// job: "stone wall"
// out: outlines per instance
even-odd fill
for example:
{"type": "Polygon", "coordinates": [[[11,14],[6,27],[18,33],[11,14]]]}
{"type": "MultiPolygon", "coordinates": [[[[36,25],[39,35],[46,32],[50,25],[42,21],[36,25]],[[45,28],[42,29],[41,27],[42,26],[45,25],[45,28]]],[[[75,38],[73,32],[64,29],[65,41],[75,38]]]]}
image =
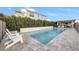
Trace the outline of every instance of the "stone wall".
{"type": "Polygon", "coordinates": [[[79,34],[79,23],[75,23],[74,26],[74,27],[79,34]]]}
{"type": "Polygon", "coordinates": [[[5,32],[6,27],[6,23],[5,22],[0,20],[0,43],[2,39],[5,32]]]}

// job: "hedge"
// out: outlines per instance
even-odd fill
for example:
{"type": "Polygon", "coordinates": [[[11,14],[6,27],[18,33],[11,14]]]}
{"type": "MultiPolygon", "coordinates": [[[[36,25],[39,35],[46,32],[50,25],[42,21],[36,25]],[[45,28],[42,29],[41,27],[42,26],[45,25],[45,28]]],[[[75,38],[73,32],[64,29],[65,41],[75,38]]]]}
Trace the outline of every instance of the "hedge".
{"type": "Polygon", "coordinates": [[[38,19],[38,20],[33,19],[26,17],[22,17],[10,16],[6,16],[2,14],[0,14],[0,17],[4,18],[4,20],[6,23],[6,27],[10,30],[16,30],[20,31],[20,28],[32,27],[36,27],[47,26],[55,26],[56,27],[57,26],[55,22],[51,21],[43,20],[38,19]]]}

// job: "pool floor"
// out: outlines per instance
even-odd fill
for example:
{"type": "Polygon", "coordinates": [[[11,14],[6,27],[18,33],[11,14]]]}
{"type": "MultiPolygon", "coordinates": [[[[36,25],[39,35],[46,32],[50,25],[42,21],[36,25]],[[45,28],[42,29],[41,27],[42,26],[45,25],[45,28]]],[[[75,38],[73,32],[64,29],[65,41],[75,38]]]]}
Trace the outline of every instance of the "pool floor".
{"type": "Polygon", "coordinates": [[[41,31],[36,32],[38,31],[34,32],[27,33],[31,36],[31,37],[40,42],[41,42],[41,43],[46,45],[47,44],[52,40],[59,34],[62,32],[63,32],[63,30],[57,29],[51,29],[53,30],[41,31]]]}

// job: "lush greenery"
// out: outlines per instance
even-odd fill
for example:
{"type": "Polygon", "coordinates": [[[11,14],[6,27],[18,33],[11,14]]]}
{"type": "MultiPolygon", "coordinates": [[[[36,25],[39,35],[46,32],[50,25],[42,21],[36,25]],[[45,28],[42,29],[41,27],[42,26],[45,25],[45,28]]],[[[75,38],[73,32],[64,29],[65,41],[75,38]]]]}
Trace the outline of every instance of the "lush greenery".
{"type": "Polygon", "coordinates": [[[55,22],[52,22],[44,20],[36,20],[25,17],[21,17],[11,16],[6,16],[2,14],[0,14],[0,17],[3,18],[3,19],[6,23],[6,27],[10,30],[18,30],[19,32],[20,28],[33,27],[48,26],[57,26],[55,22]]]}

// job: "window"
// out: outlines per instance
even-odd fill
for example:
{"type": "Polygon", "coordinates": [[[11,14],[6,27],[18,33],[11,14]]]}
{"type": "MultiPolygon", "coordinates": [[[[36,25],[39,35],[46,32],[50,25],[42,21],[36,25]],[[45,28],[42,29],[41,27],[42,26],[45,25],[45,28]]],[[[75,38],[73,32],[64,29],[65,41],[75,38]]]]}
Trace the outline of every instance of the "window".
{"type": "Polygon", "coordinates": [[[31,12],[30,15],[30,17],[34,17],[34,13],[31,12]]]}
{"type": "Polygon", "coordinates": [[[69,23],[64,23],[67,24],[69,23]]]}

